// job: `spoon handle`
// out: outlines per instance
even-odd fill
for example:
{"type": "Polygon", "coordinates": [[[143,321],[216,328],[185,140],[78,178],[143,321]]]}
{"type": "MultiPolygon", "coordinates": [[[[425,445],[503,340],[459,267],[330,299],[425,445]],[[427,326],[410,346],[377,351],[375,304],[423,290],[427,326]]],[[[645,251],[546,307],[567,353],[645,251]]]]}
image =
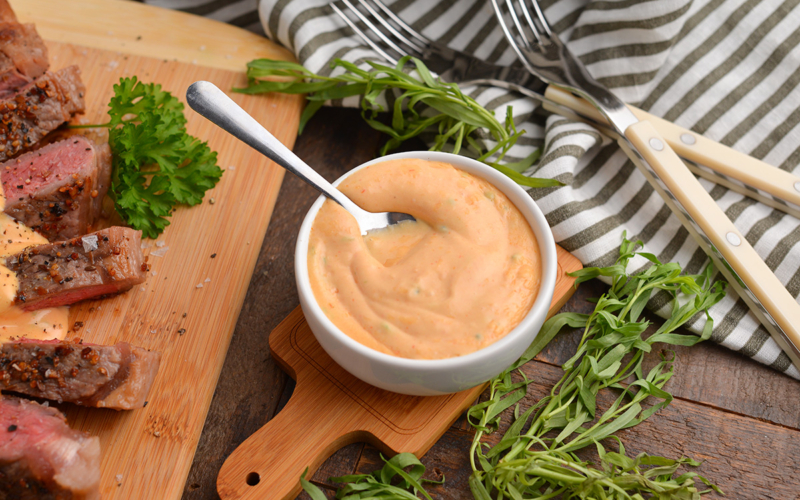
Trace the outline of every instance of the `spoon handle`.
{"type": "Polygon", "coordinates": [[[189,106],[201,115],[261,153],[276,163],[294,174],[329,198],[338,203],[352,213],[358,213],[363,211],[312,168],[305,163],[278,140],[251,116],[215,85],[206,81],[199,81],[192,84],[187,90],[186,96],[189,106]]]}

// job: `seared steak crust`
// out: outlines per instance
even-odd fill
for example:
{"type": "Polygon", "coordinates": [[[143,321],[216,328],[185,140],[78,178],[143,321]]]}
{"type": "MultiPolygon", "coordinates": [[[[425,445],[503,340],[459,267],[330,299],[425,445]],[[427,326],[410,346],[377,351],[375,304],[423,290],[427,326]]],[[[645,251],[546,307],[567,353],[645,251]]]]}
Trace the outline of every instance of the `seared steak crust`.
{"type": "Polygon", "coordinates": [[[0,389],[61,402],[65,401],[86,406],[128,410],[143,407],[159,367],[161,354],[122,342],[112,346],[85,344],[66,341],[32,341],[22,340],[0,345],[0,389]]]}
{"type": "Polygon", "coordinates": [[[0,99],[8,97],[21,87],[44,74],[49,66],[47,48],[32,24],[20,24],[10,6],[6,0],[0,0],[0,99]]]}
{"type": "Polygon", "coordinates": [[[26,311],[71,304],[87,299],[96,298],[125,291],[145,280],[147,268],[141,249],[141,232],[128,228],[115,226],[82,237],[56,243],[34,246],[6,259],[6,266],[16,274],[19,282],[16,303],[26,311]]]}
{"type": "Polygon", "coordinates": [[[99,439],[69,428],[62,413],[54,408],[45,407],[35,402],[0,396],[0,500],[99,500],[100,462],[100,450],[99,439]]]}
{"type": "Polygon", "coordinates": [[[84,97],[85,87],[80,78],[80,69],[76,66],[71,66],[54,73],[48,72],[21,88],[12,96],[0,100],[0,161],[4,161],[33,146],[48,133],[54,130],[69,119],[73,114],[84,111],[84,97]]]}
{"type": "Polygon", "coordinates": [[[42,76],[50,65],[47,59],[47,48],[32,24],[21,24],[13,22],[0,22],[0,67],[3,74],[14,73],[29,81],[42,76]]]}
{"type": "Polygon", "coordinates": [[[18,22],[16,15],[7,0],[0,0],[0,22],[18,22]]]}
{"type": "Polygon", "coordinates": [[[109,187],[111,170],[110,151],[108,144],[96,145],[83,136],[73,136],[68,139],[53,143],[0,164],[0,180],[6,200],[5,213],[45,236],[48,240],[58,241],[77,237],[87,233],[100,214],[102,201],[109,187]]]}

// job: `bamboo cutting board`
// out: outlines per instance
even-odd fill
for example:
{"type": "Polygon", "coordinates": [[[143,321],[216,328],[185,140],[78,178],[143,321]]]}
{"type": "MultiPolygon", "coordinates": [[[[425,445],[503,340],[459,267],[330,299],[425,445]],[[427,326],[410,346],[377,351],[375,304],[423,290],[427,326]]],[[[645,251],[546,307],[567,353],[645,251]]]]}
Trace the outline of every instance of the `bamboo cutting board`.
{"type": "MultiPolygon", "coordinates": [[[[100,437],[102,451],[101,492],[104,500],[121,499],[171,500],[180,498],[281,182],[284,171],[187,108],[188,132],[207,141],[219,154],[219,165],[226,171],[216,188],[208,192],[201,206],[177,209],[166,232],[144,250],[152,270],[145,283],[120,296],[72,307],[69,320],[84,323],[74,334],[88,342],[108,344],[123,341],[163,352],[162,363],[146,408],[125,412],[63,406],[71,426],[100,437]]],[[[258,57],[291,59],[290,53],[251,33],[206,19],[134,3],[109,0],[71,0],[67,3],[42,0],[11,0],[21,22],[34,22],[48,45],[52,70],[77,63],[86,84],[87,123],[107,122],[106,108],[114,84],[123,76],[137,75],[144,82],[157,82],[183,100],[187,86],[198,79],[209,80],[224,90],[245,84],[244,63],[258,57]]],[[[233,99],[252,114],[288,147],[293,146],[302,105],[302,96],[246,96],[233,93],[233,99]]]]}
{"type": "MultiPolygon", "coordinates": [[[[271,354],[297,382],[295,390],[286,406],[268,423],[239,446],[224,463],[217,480],[218,492],[223,500],[291,500],[300,492],[299,477],[308,466],[307,478],[311,477],[322,462],[340,448],[354,442],[368,442],[390,455],[402,452],[410,452],[422,457],[467,407],[473,403],[484,389],[485,385],[455,394],[433,397],[408,396],[385,391],[364,383],[336,364],[324,351],[313,336],[298,306],[269,336],[271,354]]],[[[574,279],[565,274],[582,268],[581,263],[561,247],[557,247],[559,268],[549,315],[555,314],[574,292],[574,279]]]]}

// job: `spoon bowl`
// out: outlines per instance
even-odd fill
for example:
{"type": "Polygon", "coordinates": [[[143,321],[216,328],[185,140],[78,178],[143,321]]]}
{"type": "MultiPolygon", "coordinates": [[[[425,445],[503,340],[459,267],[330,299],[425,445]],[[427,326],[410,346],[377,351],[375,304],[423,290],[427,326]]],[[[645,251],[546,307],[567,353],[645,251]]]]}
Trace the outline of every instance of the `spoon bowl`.
{"type": "Polygon", "coordinates": [[[197,81],[189,87],[186,94],[187,102],[191,108],[221,128],[264,155],[277,164],[296,175],[327,197],[342,206],[356,219],[362,235],[372,230],[381,229],[404,220],[415,220],[412,215],[395,212],[369,212],[361,208],[336,188],[279,141],[251,116],[215,85],[206,81],[197,81]]]}

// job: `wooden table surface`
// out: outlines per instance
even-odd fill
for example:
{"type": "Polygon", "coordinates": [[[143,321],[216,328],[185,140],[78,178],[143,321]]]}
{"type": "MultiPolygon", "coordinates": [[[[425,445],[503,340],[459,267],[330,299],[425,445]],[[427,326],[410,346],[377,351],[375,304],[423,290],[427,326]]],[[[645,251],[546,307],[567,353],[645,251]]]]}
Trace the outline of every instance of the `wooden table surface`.
{"type": "MultiPolygon", "coordinates": [[[[731,499],[798,499],[800,493],[800,382],[709,341],[690,348],[676,347],[675,375],[666,388],[676,397],[671,405],[644,423],[619,434],[631,456],[643,452],[675,458],[685,455],[705,462],[696,470],[721,487],[731,499]]],[[[216,500],[215,478],[225,458],[248,436],[271,419],[287,402],[295,383],[271,359],[267,341],[270,331],[298,305],[294,277],[293,256],[296,237],[302,218],[317,194],[294,176],[286,175],[213,400],[184,493],[184,500],[216,500]]],[[[331,181],[349,169],[375,156],[382,137],[363,122],[356,110],[322,109],[298,139],[294,151],[331,181]]],[[[445,474],[446,484],[428,489],[438,499],[472,499],[467,482],[470,470],[467,453],[473,434],[462,416],[422,460],[431,478],[445,474]]],[[[579,332],[563,332],[524,370],[534,382],[524,403],[525,408],[546,393],[562,373],[558,365],[574,354],[579,332]]],[[[366,444],[352,444],[333,455],[312,478],[332,498],[336,488],[327,478],[346,474],[372,472],[382,463],[376,450],[366,444]]],[[[563,309],[588,313],[593,307],[585,299],[601,295],[607,287],[598,281],[584,283],[563,309]]]]}

